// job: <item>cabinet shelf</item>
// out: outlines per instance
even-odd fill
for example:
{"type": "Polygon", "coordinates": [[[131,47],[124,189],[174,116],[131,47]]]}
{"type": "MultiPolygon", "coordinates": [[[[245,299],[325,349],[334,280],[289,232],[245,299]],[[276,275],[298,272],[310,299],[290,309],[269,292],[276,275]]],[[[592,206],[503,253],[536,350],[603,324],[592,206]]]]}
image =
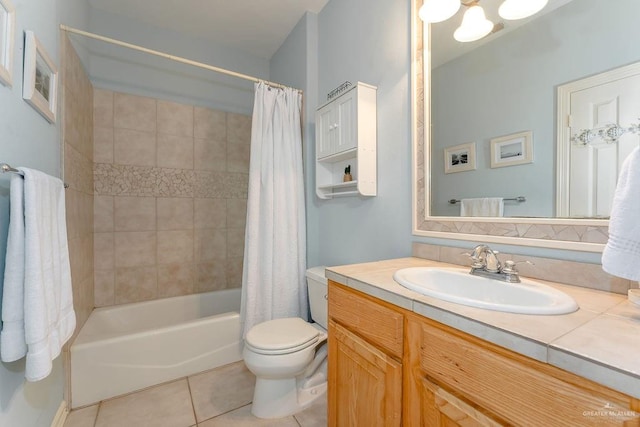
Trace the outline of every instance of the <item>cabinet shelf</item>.
{"type": "Polygon", "coordinates": [[[357,186],[357,180],[351,180],[353,181],[346,182],[342,182],[334,184],[324,185],[318,186],[319,189],[325,190],[336,189],[347,188],[355,186],[357,186]]]}
{"type": "Polygon", "coordinates": [[[377,165],[376,156],[377,134],[376,111],[376,87],[359,82],[357,84],[336,98],[319,107],[316,112],[316,195],[322,199],[349,196],[377,196],[377,165]],[[355,180],[345,183],[342,179],[347,168],[355,180]]]}
{"type": "Polygon", "coordinates": [[[321,158],[318,159],[318,162],[328,163],[332,163],[355,157],[357,156],[357,148],[354,148],[338,153],[321,158]]]}
{"type": "Polygon", "coordinates": [[[318,186],[317,189],[319,193],[322,192],[323,198],[327,198],[343,197],[359,195],[360,193],[358,190],[358,180],[353,180],[348,182],[341,182],[333,184],[318,186]]]}

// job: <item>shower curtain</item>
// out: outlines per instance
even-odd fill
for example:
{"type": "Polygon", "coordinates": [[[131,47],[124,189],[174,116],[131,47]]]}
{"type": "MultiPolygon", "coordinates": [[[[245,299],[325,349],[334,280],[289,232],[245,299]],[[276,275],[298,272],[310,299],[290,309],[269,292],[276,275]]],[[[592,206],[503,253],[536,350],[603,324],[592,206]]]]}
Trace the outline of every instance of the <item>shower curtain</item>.
{"type": "Polygon", "coordinates": [[[297,90],[289,88],[277,89],[260,82],[255,84],[255,95],[252,125],[250,163],[242,290],[241,317],[243,324],[243,337],[252,326],[264,321],[284,317],[300,317],[306,320],[308,316],[307,288],[305,280],[306,258],[306,233],[302,158],[301,115],[301,95],[297,90]]]}

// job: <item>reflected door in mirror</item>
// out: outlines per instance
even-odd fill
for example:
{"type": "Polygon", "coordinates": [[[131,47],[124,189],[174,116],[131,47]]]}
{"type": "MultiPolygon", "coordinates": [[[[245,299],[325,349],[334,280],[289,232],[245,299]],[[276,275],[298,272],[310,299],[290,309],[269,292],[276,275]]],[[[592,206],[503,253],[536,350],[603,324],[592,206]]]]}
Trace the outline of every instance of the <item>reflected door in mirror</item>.
{"type": "Polygon", "coordinates": [[[618,174],[623,161],[633,149],[639,144],[640,138],[637,134],[629,132],[618,137],[614,136],[617,129],[626,129],[638,121],[640,114],[640,74],[570,93],[570,133],[572,137],[570,161],[569,217],[591,217],[604,218],[609,217],[618,174]],[[578,135],[583,135],[582,140],[578,139],[578,135]],[[590,131],[588,135],[583,132],[590,131]]]}

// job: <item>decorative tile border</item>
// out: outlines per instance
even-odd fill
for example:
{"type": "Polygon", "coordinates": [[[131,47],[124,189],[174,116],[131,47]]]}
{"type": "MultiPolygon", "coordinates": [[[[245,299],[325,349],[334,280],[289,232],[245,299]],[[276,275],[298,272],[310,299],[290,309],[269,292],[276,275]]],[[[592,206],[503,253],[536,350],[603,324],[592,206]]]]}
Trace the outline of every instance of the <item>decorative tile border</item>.
{"type": "Polygon", "coordinates": [[[186,197],[209,198],[247,198],[248,186],[248,174],[236,173],[196,171],[191,170],[99,163],[95,163],[93,173],[95,195],[123,196],[158,197],[186,197]]]}

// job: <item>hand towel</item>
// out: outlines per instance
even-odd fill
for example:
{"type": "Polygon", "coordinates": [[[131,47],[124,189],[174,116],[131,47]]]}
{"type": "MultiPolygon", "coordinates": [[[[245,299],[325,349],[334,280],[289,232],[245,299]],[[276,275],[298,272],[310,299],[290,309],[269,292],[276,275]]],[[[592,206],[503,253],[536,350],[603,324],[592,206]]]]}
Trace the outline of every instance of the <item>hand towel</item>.
{"type": "Polygon", "coordinates": [[[2,301],[2,330],[0,334],[0,359],[4,362],[12,362],[26,356],[27,346],[25,341],[24,320],[24,286],[25,248],[24,199],[24,181],[21,175],[12,174],[10,184],[10,201],[9,224],[6,253],[2,301]]]}
{"type": "Polygon", "coordinates": [[[609,238],[602,255],[602,268],[609,274],[635,281],[640,281],[640,147],[636,147],[625,160],[622,165],[615,192],[610,216],[609,229],[609,238]]]}
{"type": "MultiPolygon", "coordinates": [[[[62,181],[35,170],[24,168],[18,168],[24,175],[24,271],[23,292],[24,338],[26,345],[26,361],[25,376],[28,381],[38,381],[48,376],[52,368],[52,360],[59,355],[63,345],[71,336],[75,328],[75,315],[73,304],[70,267],[66,227],[64,186],[62,181]]],[[[18,252],[7,253],[7,262],[13,255],[18,252]]]]}
{"type": "Polygon", "coordinates": [[[504,203],[503,198],[470,198],[470,199],[461,199],[460,216],[489,217],[502,217],[504,210],[504,203]]]}

